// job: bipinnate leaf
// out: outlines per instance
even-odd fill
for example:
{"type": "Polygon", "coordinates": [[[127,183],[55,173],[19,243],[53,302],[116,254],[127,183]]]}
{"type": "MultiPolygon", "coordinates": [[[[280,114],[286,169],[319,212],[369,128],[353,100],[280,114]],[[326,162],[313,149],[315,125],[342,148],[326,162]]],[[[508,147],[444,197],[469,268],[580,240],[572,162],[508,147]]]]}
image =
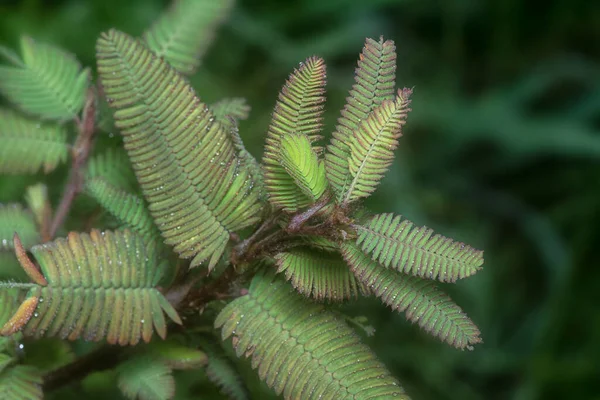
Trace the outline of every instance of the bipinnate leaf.
{"type": "Polygon", "coordinates": [[[39,43],[28,37],[22,37],[21,42],[21,52],[22,60],[17,60],[12,57],[8,60],[14,65],[0,65],[0,92],[10,101],[26,113],[45,119],[66,120],[71,119],[80,111],[83,106],[89,82],[89,73],[88,69],[82,70],[77,60],[70,54],[50,45],[39,43]]]}
{"type": "Polygon", "coordinates": [[[215,321],[215,326],[222,329],[223,340],[233,335],[233,346],[238,356],[245,355],[251,358],[251,366],[258,369],[258,375],[278,394],[283,393],[284,399],[358,399],[391,398],[408,399],[402,388],[368,348],[360,342],[355,332],[320,305],[305,300],[286,283],[269,274],[258,274],[253,279],[247,295],[238,298],[224,308],[215,321]]]}
{"type": "Polygon", "coordinates": [[[409,111],[410,97],[412,90],[408,89],[401,89],[394,100],[385,100],[378,106],[361,123],[350,140],[350,156],[348,160],[348,165],[350,173],[350,180],[347,186],[347,190],[343,196],[343,203],[346,204],[368,196],[375,190],[394,158],[394,151],[398,145],[398,139],[401,135],[401,128],[405,121],[409,111]]]}
{"type": "Polygon", "coordinates": [[[304,134],[289,134],[282,137],[281,142],[281,164],[304,194],[313,202],[317,201],[325,192],[327,188],[327,179],[325,175],[325,164],[318,159],[317,155],[312,148],[309,138],[304,134]]]}
{"type": "Polygon", "coordinates": [[[377,261],[387,268],[392,268],[398,271],[425,278],[434,279],[444,282],[454,282],[459,279],[473,275],[480,269],[483,262],[483,252],[464,244],[434,233],[432,229],[425,227],[415,227],[413,223],[397,215],[389,213],[376,215],[365,224],[355,226],[358,235],[357,242],[366,254],[370,254],[373,260],[377,261]]]}
{"type": "Polygon", "coordinates": [[[33,120],[13,111],[0,108],[0,174],[16,174],[35,173],[41,169],[46,173],[53,171],[58,165],[67,159],[69,147],[66,132],[63,127],[50,122],[44,123],[33,120]]]}
{"type": "Polygon", "coordinates": [[[87,181],[85,187],[86,192],[122,223],[139,233],[150,240],[160,239],[160,234],[157,229],[143,199],[137,195],[129,193],[109,183],[103,178],[99,177],[95,177],[87,181]]]}
{"type": "Polygon", "coordinates": [[[355,82],[349,94],[335,130],[333,134],[325,156],[326,170],[328,178],[337,196],[338,202],[342,202],[343,196],[347,191],[351,178],[348,162],[351,152],[350,142],[362,121],[366,120],[375,107],[385,100],[393,100],[395,91],[396,54],[394,42],[390,40],[384,41],[382,36],[378,41],[368,38],[360,55],[355,73],[355,82]]]}
{"type": "Polygon", "coordinates": [[[250,399],[248,391],[244,384],[239,372],[236,367],[223,350],[220,344],[211,339],[203,338],[199,338],[200,346],[208,357],[208,363],[204,369],[207,376],[212,383],[219,388],[220,391],[230,399],[235,400],[246,400],[250,399]]]}
{"type": "Polygon", "coordinates": [[[11,204],[0,204],[0,251],[11,251],[14,249],[13,244],[13,237],[16,231],[18,233],[25,248],[29,248],[35,244],[40,243],[40,237],[33,214],[28,210],[24,209],[20,204],[13,203],[11,204]]]}
{"type": "Polygon", "coordinates": [[[173,3],[170,9],[161,16],[143,36],[143,38],[151,50],[160,57],[165,59],[169,64],[183,74],[190,75],[197,69],[203,55],[214,38],[214,32],[227,15],[233,3],[233,0],[180,0],[173,3]]]}
{"type": "Polygon", "coordinates": [[[119,388],[128,399],[133,400],[165,400],[172,399],[175,393],[175,382],[170,368],[163,362],[153,357],[137,356],[122,363],[117,367],[118,383],[119,388]]]}
{"type": "Polygon", "coordinates": [[[443,341],[460,349],[472,349],[472,345],[482,342],[479,330],[461,309],[445,294],[437,289],[432,281],[409,276],[386,268],[373,261],[366,255],[353,243],[347,242],[342,245],[342,255],[358,279],[386,304],[394,310],[405,313],[407,320],[416,323],[424,330],[443,341]]]}
{"type": "Polygon", "coordinates": [[[230,137],[225,127],[217,121],[206,105],[201,102],[185,79],[164,61],[156,56],[140,42],[116,30],[112,30],[101,36],[97,43],[98,69],[105,92],[115,113],[115,121],[123,136],[124,144],[154,220],[165,240],[183,258],[193,257],[191,267],[208,260],[209,268],[214,267],[223,253],[232,232],[254,224],[260,219],[259,193],[253,190],[253,182],[248,171],[241,166],[230,137]]]}
{"type": "Polygon", "coordinates": [[[0,373],[0,399],[5,400],[37,400],[43,398],[42,385],[42,377],[40,373],[35,367],[24,365],[14,365],[4,368],[0,373]]]}
{"type": "Polygon", "coordinates": [[[304,248],[281,253],[275,256],[278,267],[277,272],[285,274],[286,278],[300,294],[318,300],[341,301],[358,297],[359,293],[364,292],[361,284],[357,282],[354,276],[338,253],[326,253],[304,248]]]}
{"type": "Polygon", "coordinates": [[[111,148],[90,158],[86,166],[85,179],[90,180],[94,178],[99,177],[103,179],[111,185],[130,192],[136,191],[137,183],[136,178],[127,154],[122,148],[114,149],[111,148]]]}
{"type": "Polygon", "coordinates": [[[321,138],[320,133],[322,125],[322,113],[325,100],[326,67],[324,62],[321,58],[311,57],[296,70],[291,75],[283,87],[273,113],[272,120],[267,133],[263,162],[265,184],[271,204],[277,208],[292,213],[310,204],[310,200],[297,186],[293,179],[280,163],[281,141],[284,136],[291,134],[305,134],[312,144],[321,138]]]}
{"type": "Polygon", "coordinates": [[[163,313],[167,314],[174,322],[182,323],[175,310],[156,287],[165,271],[166,264],[160,261],[154,242],[147,242],[140,236],[128,230],[112,232],[92,230],[90,234],[70,233],[66,239],[58,239],[52,242],[34,246],[31,251],[39,265],[41,279],[36,278],[35,265],[21,262],[35,283],[23,284],[4,283],[0,285],[0,290],[14,287],[28,290],[19,308],[11,318],[0,330],[0,334],[7,336],[21,330],[25,336],[42,337],[59,337],[72,340],[82,337],[87,340],[97,341],[105,338],[111,344],[137,344],[141,338],[148,343],[155,330],[163,339],[166,334],[166,323],[163,313]]]}

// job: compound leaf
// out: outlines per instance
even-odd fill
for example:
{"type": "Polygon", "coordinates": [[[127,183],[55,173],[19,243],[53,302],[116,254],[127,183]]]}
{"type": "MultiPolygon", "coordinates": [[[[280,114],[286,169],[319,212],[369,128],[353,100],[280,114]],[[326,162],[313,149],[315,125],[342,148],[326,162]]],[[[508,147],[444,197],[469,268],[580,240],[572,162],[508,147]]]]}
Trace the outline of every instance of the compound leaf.
{"type": "Polygon", "coordinates": [[[310,204],[310,200],[297,186],[294,180],[280,164],[280,158],[281,141],[284,136],[294,133],[306,135],[312,144],[321,138],[322,116],[326,77],[325,63],[321,58],[311,57],[290,75],[280,94],[274,110],[271,123],[267,134],[263,161],[265,184],[271,204],[278,208],[291,213],[310,204]]]}
{"type": "Polygon", "coordinates": [[[151,216],[148,211],[143,198],[125,191],[108,183],[104,178],[96,177],[87,181],[85,187],[86,192],[98,202],[105,209],[122,223],[149,239],[160,238],[160,234],[155,226],[151,216]]]}
{"type": "Polygon", "coordinates": [[[227,356],[219,344],[211,340],[206,340],[200,337],[200,346],[206,353],[208,357],[208,363],[205,367],[205,372],[210,381],[219,388],[222,393],[226,395],[229,399],[238,400],[248,400],[250,397],[241,377],[236,367],[227,356]]]}
{"type": "Polygon", "coordinates": [[[24,209],[20,204],[0,204],[0,251],[13,251],[13,237],[15,233],[18,233],[25,248],[29,248],[34,245],[40,242],[40,237],[33,214],[28,210],[24,209]]]}
{"type": "Polygon", "coordinates": [[[215,326],[222,328],[223,340],[233,335],[233,345],[238,356],[245,355],[251,358],[251,366],[258,369],[259,376],[278,394],[282,393],[285,399],[309,398],[352,399],[391,398],[407,399],[401,387],[367,347],[361,343],[355,332],[320,305],[306,301],[287,284],[271,275],[258,274],[254,277],[247,295],[238,298],[224,308],[215,321],[215,326]]]}
{"type": "Polygon", "coordinates": [[[350,142],[355,132],[376,106],[380,105],[383,100],[390,100],[394,99],[395,85],[396,55],[394,42],[390,40],[384,41],[382,36],[379,41],[367,38],[361,54],[355,74],[355,83],[350,92],[329,145],[325,157],[327,176],[334,190],[338,197],[338,201],[341,202],[351,180],[350,172],[348,163],[351,151],[350,142]]]}
{"type": "Polygon", "coordinates": [[[354,135],[350,140],[350,156],[348,160],[348,165],[350,173],[350,180],[347,186],[347,190],[343,196],[343,203],[347,204],[361,198],[368,197],[375,189],[394,159],[394,151],[398,145],[398,139],[401,135],[401,128],[409,111],[410,97],[412,90],[408,89],[399,90],[395,100],[385,100],[370,113],[366,120],[362,121],[358,129],[354,131],[354,135]]]}
{"type": "Polygon", "coordinates": [[[183,258],[194,257],[190,266],[196,266],[208,259],[210,268],[214,267],[225,250],[231,232],[256,223],[260,218],[259,194],[252,190],[253,184],[248,172],[242,168],[226,129],[199,99],[184,78],[162,60],[158,58],[140,42],[116,30],[112,30],[100,37],[97,44],[98,68],[106,94],[115,110],[115,120],[123,135],[124,143],[152,215],[165,240],[183,258]]]}
{"type": "Polygon", "coordinates": [[[71,119],[80,111],[83,106],[89,81],[89,70],[82,70],[78,62],[72,55],[52,46],[39,43],[28,37],[22,37],[21,42],[22,60],[15,61],[14,57],[9,58],[13,65],[0,65],[0,92],[10,101],[26,113],[47,119],[66,120],[71,119]]]}
{"type": "Polygon", "coordinates": [[[342,255],[358,279],[386,304],[396,311],[403,312],[408,320],[417,324],[424,330],[443,341],[455,347],[462,349],[471,349],[473,345],[481,342],[479,330],[461,309],[446,295],[437,289],[433,282],[410,276],[385,268],[372,260],[366,255],[353,243],[347,242],[342,245],[342,255]]]}
{"type": "Polygon", "coordinates": [[[275,257],[278,267],[277,272],[285,274],[286,278],[298,292],[307,297],[311,297],[317,300],[341,301],[353,298],[357,298],[359,293],[365,291],[357,281],[345,262],[336,253],[330,254],[316,251],[312,249],[295,249],[288,252],[279,253],[275,257]]]}
{"type": "Polygon", "coordinates": [[[85,176],[86,180],[89,180],[99,176],[112,185],[127,191],[134,191],[137,184],[134,172],[126,152],[120,148],[118,149],[109,149],[101,153],[90,158],[87,164],[85,176]]]}
{"type": "Polygon", "coordinates": [[[117,367],[117,378],[118,386],[125,396],[132,400],[167,400],[173,398],[175,391],[175,382],[170,368],[164,363],[159,360],[152,357],[137,356],[122,363],[117,367]]]}
{"type": "Polygon", "coordinates": [[[434,233],[432,229],[425,227],[415,227],[413,223],[397,215],[389,213],[376,215],[364,225],[357,225],[356,229],[358,234],[357,243],[366,254],[371,254],[372,259],[378,262],[387,268],[392,268],[398,271],[421,277],[439,280],[443,282],[454,282],[458,279],[464,278],[474,274],[480,269],[483,262],[483,252],[464,244],[434,233]]]}
{"type": "Polygon", "coordinates": [[[166,265],[160,261],[154,243],[145,241],[142,237],[129,231],[101,232],[93,229],[90,234],[70,233],[67,238],[32,247],[31,252],[39,264],[41,273],[30,260],[19,258],[23,267],[37,283],[25,284],[3,284],[1,288],[18,287],[27,289],[27,293],[20,307],[0,331],[1,335],[9,335],[21,330],[25,336],[42,337],[58,337],[74,340],[80,337],[95,341],[105,338],[111,344],[137,344],[140,338],[147,342],[151,339],[154,329],[163,339],[166,334],[166,324],[163,312],[176,322],[181,323],[176,312],[156,287],[164,272],[166,265]]]}
{"type": "Polygon", "coordinates": [[[53,171],[59,164],[67,159],[69,147],[66,132],[64,128],[52,123],[42,123],[32,120],[12,111],[0,108],[0,173],[13,174],[36,173],[41,167],[46,174],[53,171]]]}
{"type": "Polygon", "coordinates": [[[22,365],[14,365],[6,368],[0,372],[0,398],[4,400],[35,400],[43,398],[42,387],[42,377],[40,373],[35,367],[22,365]]]}
{"type": "Polygon", "coordinates": [[[281,140],[281,154],[280,163],[305,195],[313,202],[317,201],[325,192],[327,188],[327,179],[325,175],[325,164],[318,159],[317,155],[311,146],[309,138],[304,134],[287,134],[281,140]]]}
{"type": "Polygon", "coordinates": [[[225,98],[211,105],[210,108],[217,119],[223,124],[227,124],[227,117],[232,117],[235,121],[246,120],[248,117],[251,109],[245,98],[225,98]]]}
{"type": "Polygon", "coordinates": [[[163,14],[143,36],[150,49],[160,57],[165,59],[170,65],[183,74],[192,74],[197,68],[203,55],[212,41],[216,29],[227,15],[233,3],[233,0],[180,0],[175,2],[168,11],[163,14]]]}

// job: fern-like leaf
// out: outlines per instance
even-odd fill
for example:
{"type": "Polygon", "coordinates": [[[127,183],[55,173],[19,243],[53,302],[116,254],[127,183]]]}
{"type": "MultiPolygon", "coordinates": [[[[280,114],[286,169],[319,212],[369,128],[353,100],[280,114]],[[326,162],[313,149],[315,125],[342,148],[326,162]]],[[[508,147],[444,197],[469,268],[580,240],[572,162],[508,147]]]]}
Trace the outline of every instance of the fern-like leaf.
{"type": "Polygon", "coordinates": [[[395,100],[386,100],[376,107],[366,120],[361,123],[350,142],[350,156],[348,160],[348,165],[350,173],[350,180],[347,187],[347,191],[343,197],[343,203],[347,204],[361,198],[368,197],[375,189],[394,159],[394,151],[398,145],[398,139],[401,135],[401,127],[405,122],[409,109],[411,89],[399,90],[395,100]]]}
{"type": "Polygon", "coordinates": [[[83,106],[89,81],[89,70],[82,70],[78,62],[72,55],[52,46],[35,42],[32,38],[23,37],[21,43],[22,61],[12,60],[13,65],[0,65],[0,92],[9,100],[25,112],[42,118],[62,120],[72,119],[80,110],[83,106]]]}
{"type": "Polygon", "coordinates": [[[313,202],[317,201],[325,192],[327,188],[327,179],[325,175],[325,164],[319,160],[316,153],[312,148],[309,138],[303,134],[290,134],[284,136],[281,140],[281,154],[280,163],[305,195],[313,202]]]}
{"type": "Polygon", "coordinates": [[[216,29],[227,15],[233,3],[233,0],[179,0],[173,4],[169,11],[163,14],[143,36],[149,48],[159,56],[163,58],[172,66],[180,72],[188,75],[193,73],[197,68],[203,55],[212,41],[216,29]]]}
{"type": "Polygon", "coordinates": [[[248,118],[251,109],[245,98],[226,98],[211,105],[210,108],[217,119],[223,124],[227,124],[227,117],[230,117],[237,121],[244,120],[248,118]]]}
{"type": "Polygon", "coordinates": [[[175,391],[175,381],[169,367],[164,363],[159,360],[152,357],[137,356],[122,363],[117,367],[118,383],[119,388],[128,399],[133,400],[167,400],[173,398],[175,391]]]}
{"type": "Polygon", "coordinates": [[[40,242],[40,237],[33,214],[18,204],[8,204],[6,205],[0,204],[0,251],[13,251],[13,237],[16,231],[22,239],[22,242],[25,248],[29,248],[34,245],[40,242]]]}
{"type": "Polygon", "coordinates": [[[280,158],[281,141],[284,136],[294,133],[306,135],[312,144],[322,137],[318,134],[321,130],[326,76],[324,60],[313,56],[293,72],[280,93],[273,114],[272,120],[267,135],[263,160],[265,184],[270,201],[275,207],[291,213],[310,204],[310,200],[297,186],[293,179],[280,164],[280,158]]]}
{"type": "MultiPolygon", "coordinates": [[[[12,286],[28,289],[25,299],[13,316],[0,330],[0,334],[9,335],[21,330],[26,336],[40,337],[45,336],[57,336],[71,340],[83,337],[87,340],[97,341],[105,337],[109,343],[136,344],[141,338],[148,343],[155,329],[163,339],[166,334],[166,324],[163,312],[176,322],[181,323],[176,312],[156,287],[164,272],[165,263],[160,261],[153,241],[148,243],[140,236],[129,231],[101,232],[94,230],[89,234],[70,233],[67,238],[32,247],[31,252],[40,265],[41,272],[23,254],[20,259],[21,264],[35,283],[12,286]]],[[[1,285],[4,290],[12,284],[1,285]]]]}
{"type": "Polygon", "coordinates": [[[111,185],[130,192],[135,190],[137,183],[132,167],[126,152],[121,149],[110,149],[90,158],[87,164],[85,176],[86,180],[88,180],[99,177],[105,180],[111,185]]]}
{"type": "Polygon", "coordinates": [[[149,205],[149,209],[167,244],[172,245],[182,258],[194,257],[190,266],[195,266],[208,259],[210,269],[216,264],[225,250],[231,232],[256,223],[260,217],[257,212],[262,209],[248,172],[242,168],[235,154],[235,149],[225,128],[216,121],[206,105],[200,102],[187,82],[165,62],[158,58],[138,41],[118,31],[112,30],[97,41],[98,68],[106,94],[115,110],[115,120],[124,137],[124,144],[149,205]]]}
{"type": "Polygon", "coordinates": [[[42,387],[42,377],[38,370],[32,366],[16,365],[4,369],[0,374],[0,398],[3,400],[37,400],[43,398],[42,387]]]}
{"type": "Polygon", "coordinates": [[[454,282],[458,279],[464,278],[474,274],[480,269],[483,262],[483,252],[464,244],[434,233],[432,229],[425,227],[415,227],[413,223],[401,217],[390,214],[380,214],[373,217],[367,224],[356,226],[358,235],[357,242],[365,253],[371,254],[373,260],[377,261],[384,266],[409,274],[426,278],[439,280],[443,282],[454,282]]]}
{"type": "Polygon", "coordinates": [[[298,292],[307,297],[311,297],[317,300],[341,301],[353,298],[357,298],[359,293],[365,291],[357,281],[345,262],[336,254],[321,253],[306,249],[295,249],[288,252],[280,253],[275,256],[278,267],[277,272],[285,274],[286,278],[298,292]]]}
{"type": "Polygon", "coordinates": [[[395,85],[396,55],[394,42],[390,40],[385,41],[381,37],[379,41],[368,38],[361,53],[355,73],[355,82],[340,117],[325,156],[327,175],[332,186],[338,197],[338,201],[341,202],[351,180],[350,172],[348,163],[351,152],[350,144],[355,131],[357,131],[362,121],[366,120],[375,107],[385,100],[390,100],[394,99],[395,85]]]}
{"type": "Polygon", "coordinates": [[[15,112],[0,108],[0,174],[13,174],[36,173],[41,167],[46,174],[53,171],[59,164],[67,159],[68,153],[68,148],[66,131],[60,126],[50,123],[42,123],[27,118],[15,112]]]}
{"type": "Polygon", "coordinates": [[[233,344],[237,355],[251,356],[251,366],[258,369],[258,375],[278,394],[283,393],[284,399],[364,399],[397,397],[407,399],[402,389],[385,368],[365,345],[361,344],[355,332],[320,305],[308,302],[299,295],[286,283],[276,279],[272,276],[259,274],[253,278],[248,294],[235,300],[225,307],[215,321],[215,327],[222,327],[223,340],[233,335],[233,344]]]}
{"type": "Polygon", "coordinates": [[[342,245],[342,255],[358,279],[386,304],[396,311],[403,312],[408,320],[417,324],[424,330],[455,347],[462,349],[471,349],[473,345],[481,342],[479,330],[461,309],[446,295],[437,289],[435,284],[431,281],[405,275],[385,268],[373,261],[354,244],[347,242],[342,245]]]}
{"type": "Polygon", "coordinates": [[[129,193],[114,186],[107,182],[104,178],[97,177],[87,181],[85,186],[86,192],[122,223],[149,239],[160,238],[160,235],[145,204],[144,200],[136,195],[129,193]]]}
{"type": "Polygon", "coordinates": [[[225,395],[230,399],[235,400],[249,400],[250,396],[236,367],[221,348],[220,344],[211,339],[199,338],[200,346],[206,353],[208,357],[208,363],[205,367],[205,372],[210,381],[225,395]]]}

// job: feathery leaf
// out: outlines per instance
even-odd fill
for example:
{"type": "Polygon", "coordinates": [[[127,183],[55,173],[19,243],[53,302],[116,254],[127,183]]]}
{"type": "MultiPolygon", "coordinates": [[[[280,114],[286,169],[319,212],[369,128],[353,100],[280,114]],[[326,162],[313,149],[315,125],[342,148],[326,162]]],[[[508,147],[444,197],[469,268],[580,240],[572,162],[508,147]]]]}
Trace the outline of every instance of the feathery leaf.
{"type": "MultiPolygon", "coordinates": [[[[82,336],[87,340],[97,341],[105,337],[109,343],[122,345],[139,343],[140,338],[147,342],[152,338],[153,328],[163,339],[166,334],[166,325],[163,312],[176,322],[181,323],[175,310],[155,287],[164,273],[165,263],[160,261],[153,241],[148,243],[139,236],[129,231],[101,232],[94,230],[89,234],[70,233],[67,238],[32,247],[31,252],[39,264],[45,282],[12,285],[28,289],[25,299],[13,316],[0,330],[0,334],[7,335],[21,330],[26,336],[43,337],[57,336],[74,340],[82,336]]],[[[5,290],[12,284],[4,284],[0,289],[5,290]]]]}
{"type": "Polygon", "coordinates": [[[407,399],[402,389],[368,348],[360,342],[354,331],[321,306],[307,301],[293,291],[288,284],[269,275],[258,274],[252,281],[247,295],[238,298],[224,308],[215,321],[215,327],[222,327],[223,340],[233,335],[233,344],[238,356],[245,355],[251,358],[251,366],[258,369],[259,376],[278,394],[282,393],[285,399],[311,398],[352,399],[391,398],[407,399]]]}
{"type": "Polygon", "coordinates": [[[170,65],[183,74],[191,75],[196,70],[204,53],[213,39],[215,30],[227,15],[233,3],[233,0],[180,0],[175,2],[168,11],[161,16],[143,36],[149,48],[159,56],[165,59],[170,65]]]}
{"type": "Polygon", "coordinates": [[[370,113],[384,100],[390,100],[394,99],[395,85],[396,55],[394,42],[390,40],[384,41],[382,36],[379,41],[367,38],[361,54],[355,73],[355,83],[350,92],[329,145],[325,157],[327,176],[334,190],[338,197],[338,201],[341,202],[351,180],[350,170],[348,164],[351,152],[350,142],[362,121],[366,120],[370,113]]]}
{"type": "Polygon", "coordinates": [[[375,189],[394,159],[394,151],[398,145],[398,139],[401,135],[401,127],[405,122],[409,109],[411,89],[398,90],[398,95],[394,101],[385,100],[378,106],[373,111],[360,125],[358,129],[354,131],[354,135],[350,140],[350,156],[348,163],[350,174],[350,180],[347,186],[347,190],[343,197],[343,203],[348,203],[369,196],[375,189]]]}
{"type": "Polygon", "coordinates": [[[13,237],[16,231],[19,235],[26,249],[36,244],[40,242],[39,232],[33,215],[29,210],[25,210],[20,204],[0,204],[0,251],[13,250],[13,237]]]}
{"type": "Polygon", "coordinates": [[[42,387],[42,377],[38,370],[32,366],[16,365],[4,369],[0,374],[0,398],[4,400],[37,400],[43,398],[42,387]]]}
{"type": "Polygon", "coordinates": [[[216,265],[224,251],[232,232],[254,224],[259,220],[260,205],[257,192],[252,190],[253,184],[247,172],[240,167],[233,145],[226,130],[214,117],[205,104],[200,101],[184,78],[136,40],[113,29],[100,37],[97,44],[98,68],[106,95],[115,111],[115,120],[123,135],[126,148],[155,222],[168,245],[172,245],[182,258],[194,257],[191,267],[209,259],[209,269],[216,265]]]}
{"type": "Polygon", "coordinates": [[[88,69],[82,70],[78,62],[72,55],[52,46],[35,42],[32,38],[23,37],[21,43],[22,61],[18,63],[13,60],[13,66],[0,65],[0,92],[9,100],[25,112],[46,119],[66,120],[71,119],[80,111],[83,106],[89,81],[89,73],[88,69]]]}
{"type": "Polygon", "coordinates": [[[47,173],[53,171],[59,164],[67,159],[68,153],[68,147],[66,131],[61,127],[52,123],[42,123],[27,118],[15,112],[0,108],[0,173],[9,174],[35,173],[41,168],[47,173]]]}
{"type": "Polygon", "coordinates": [[[96,177],[101,177],[109,183],[114,186],[127,191],[135,191],[137,184],[134,172],[126,152],[120,149],[110,149],[103,152],[90,158],[86,167],[85,179],[89,180],[96,177]]]}
{"type": "Polygon", "coordinates": [[[210,108],[215,116],[215,118],[225,125],[227,124],[227,117],[230,117],[237,121],[244,120],[248,118],[251,108],[248,104],[245,98],[225,98],[211,105],[210,108]]]}
{"type": "Polygon", "coordinates": [[[126,397],[132,400],[167,400],[173,398],[175,391],[175,382],[170,369],[161,361],[152,357],[137,356],[122,363],[117,367],[118,381],[118,385],[120,389],[126,397]]]}
{"type": "Polygon", "coordinates": [[[269,196],[269,200],[275,207],[291,213],[310,204],[310,200],[302,192],[280,163],[280,158],[281,141],[284,136],[294,133],[305,134],[312,144],[321,138],[322,116],[326,77],[326,70],[324,61],[316,57],[311,57],[296,70],[291,75],[281,91],[273,113],[272,120],[267,134],[263,161],[265,184],[269,196]]]}
{"type": "Polygon", "coordinates": [[[462,349],[472,349],[473,344],[481,343],[478,329],[462,310],[445,294],[437,289],[435,284],[431,281],[405,275],[385,268],[370,259],[354,244],[347,242],[342,245],[342,255],[358,279],[386,304],[396,311],[403,312],[408,320],[416,323],[424,330],[455,347],[462,349]]]}
{"type": "Polygon", "coordinates": [[[275,257],[278,267],[277,272],[283,272],[292,285],[298,292],[307,297],[311,297],[317,300],[342,301],[348,299],[357,298],[359,293],[365,291],[357,281],[344,261],[340,258],[339,254],[324,253],[306,249],[295,249],[288,252],[279,253],[275,257]]]}
{"type": "Polygon", "coordinates": [[[236,367],[222,349],[220,344],[216,343],[212,340],[200,338],[200,345],[203,351],[205,351],[208,357],[208,363],[205,368],[205,372],[210,381],[219,388],[222,393],[226,395],[229,399],[236,400],[248,400],[250,396],[236,367]]]}
{"type": "Polygon", "coordinates": [[[289,134],[282,137],[281,142],[281,154],[280,163],[305,195],[313,202],[317,201],[325,192],[327,188],[327,179],[325,175],[325,167],[324,163],[320,161],[311,146],[311,142],[307,136],[303,134],[289,134]]]}
{"type": "Polygon", "coordinates": [[[367,224],[355,226],[358,234],[357,242],[365,253],[370,254],[373,260],[377,261],[387,268],[392,268],[401,272],[421,277],[439,280],[443,282],[454,282],[458,279],[464,278],[474,274],[480,269],[483,262],[483,252],[464,244],[434,233],[432,229],[425,227],[415,227],[413,223],[399,216],[390,213],[376,215],[367,224]]]}

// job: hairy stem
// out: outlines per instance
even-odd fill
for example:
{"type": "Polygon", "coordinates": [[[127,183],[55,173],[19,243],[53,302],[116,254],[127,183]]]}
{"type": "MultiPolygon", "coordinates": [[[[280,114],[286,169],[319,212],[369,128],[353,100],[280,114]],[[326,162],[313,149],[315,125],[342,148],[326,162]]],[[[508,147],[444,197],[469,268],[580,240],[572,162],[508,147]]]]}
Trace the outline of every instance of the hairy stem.
{"type": "Polygon", "coordinates": [[[78,130],[78,136],[72,151],[72,163],[67,184],[65,188],[60,202],[57,208],[48,233],[48,240],[54,238],[56,234],[66,219],[76,196],[82,189],[84,181],[84,171],[92,146],[95,129],[96,103],[96,96],[93,88],[89,88],[81,120],[77,120],[78,130]]]}

